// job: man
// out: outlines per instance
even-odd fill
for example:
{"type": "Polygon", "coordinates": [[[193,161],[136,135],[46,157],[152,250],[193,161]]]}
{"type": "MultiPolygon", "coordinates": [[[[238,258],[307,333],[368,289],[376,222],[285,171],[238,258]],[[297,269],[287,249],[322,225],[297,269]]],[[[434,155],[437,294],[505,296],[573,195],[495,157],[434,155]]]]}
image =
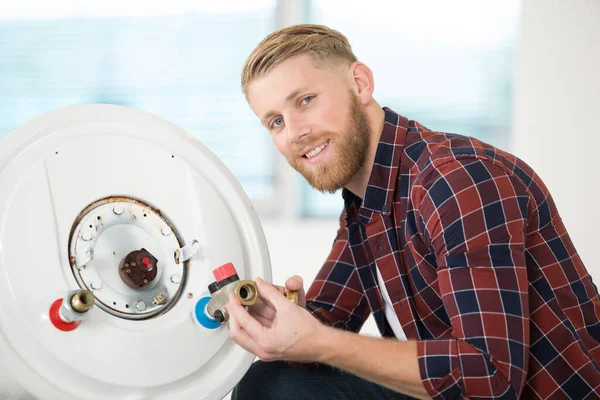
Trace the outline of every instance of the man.
{"type": "MultiPolygon", "coordinates": [[[[514,156],[475,139],[459,135],[434,132],[378,104],[373,98],[374,82],[371,70],[354,56],[346,37],[324,26],[296,25],[273,33],[263,40],[249,57],[242,72],[242,86],[250,106],[268,130],[279,152],[318,190],[332,192],[342,188],[345,205],[340,218],[340,227],[330,255],[306,295],[301,291],[299,307],[286,300],[277,287],[257,279],[262,301],[247,311],[233,296],[228,303],[231,339],[266,362],[256,361],[232,395],[238,399],[345,399],[456,398],[598,398],[600,394],[600,305],[598,294],[567,233],[549,193],[539,176],[525,163],[514,156]],[[356,334],[371,312],[383,337],[375,338],[356,334]]],[[[285,283],[288,290],[302,289],[301,277],[292,277],[285,283]]]]}

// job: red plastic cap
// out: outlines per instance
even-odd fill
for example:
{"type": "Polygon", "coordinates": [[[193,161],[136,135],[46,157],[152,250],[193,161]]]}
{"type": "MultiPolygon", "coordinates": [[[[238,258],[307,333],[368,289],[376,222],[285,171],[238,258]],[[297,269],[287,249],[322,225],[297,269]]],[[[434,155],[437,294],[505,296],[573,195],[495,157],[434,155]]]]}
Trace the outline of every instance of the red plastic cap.
{"type": "Polygon", "coordinates": [[[231,263],[227,263],[213,270],[213,274],[216,280],[216,282],[219,282],[232,276],[237,274],[237,272],[233,264],[231,263]]]}
{"type": "Polygon", "coordinates": [[[55,327],[60,330],[66,332],[71,331],[75,329],[80,325],[81,321],[65,322],[60,316],[60,309],[62,305],[63,300],[62,298],[56,300],[51,306],[49,312],[49,316],[50,320],[55,327]]]}

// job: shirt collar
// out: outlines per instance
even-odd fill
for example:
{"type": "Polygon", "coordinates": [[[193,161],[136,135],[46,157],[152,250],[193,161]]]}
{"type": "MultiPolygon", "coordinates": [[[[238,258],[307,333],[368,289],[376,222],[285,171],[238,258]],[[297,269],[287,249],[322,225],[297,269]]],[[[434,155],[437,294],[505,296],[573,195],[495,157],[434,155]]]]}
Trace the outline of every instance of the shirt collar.
{"type": "MultiPolygon", "coordinates": [[[[385,114],[384,124],[377,148],[373,166],[365,194],[361,207],[367,210],[386,214],[391,212],[394,191],[396,186],[400,157],[402,153],[405,139],[408,127],[408,119],[398,114],[387,107],[383,107],[385,114]]],[[[353,205],[357,200],[357,196],[350,191],[344,188],[342,194],[347,209],[353,205]]]]}

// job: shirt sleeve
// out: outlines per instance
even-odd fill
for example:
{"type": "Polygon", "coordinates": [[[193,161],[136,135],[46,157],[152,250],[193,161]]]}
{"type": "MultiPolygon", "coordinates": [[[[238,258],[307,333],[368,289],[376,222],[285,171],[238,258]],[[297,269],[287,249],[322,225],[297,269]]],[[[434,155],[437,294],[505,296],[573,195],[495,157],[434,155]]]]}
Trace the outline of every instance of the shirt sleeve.
{"type": "Polygon", "coordinates": [[[530,197],[524,184],[505,167],[484,159],[465,158],[446,162],[430,168],[422,178],[418,178],[411,194],[423,240],[433,249],[437,263],[439,293],[451,323],[452,333],[450,338],[417,341],[420,373],[425,387],[434,399],[466,398],[492,398],[515,399],[520,396],[526,379],[529,349],[529,324],[528,283],[525,259],[525,236],[530,203],[530,197]]]}
{"type": "Polygon", "coordinates": [[[330,253],[307,292],[307,302],[306,307],[311,313],[325,324],[348,331],[359,332],[370,312],[369,306],[361,285],[348,242],[348,231],[345,226],[345,212],[340,219],[340,227],[330,253]]]}

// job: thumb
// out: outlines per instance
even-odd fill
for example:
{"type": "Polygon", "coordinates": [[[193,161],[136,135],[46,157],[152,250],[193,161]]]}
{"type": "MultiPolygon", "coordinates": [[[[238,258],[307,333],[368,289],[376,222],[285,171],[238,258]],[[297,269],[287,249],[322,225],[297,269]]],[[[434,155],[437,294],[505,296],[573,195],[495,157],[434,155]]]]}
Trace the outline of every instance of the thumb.
{"type": "Polygon", "coordinates": [[[297,275],[294,275],[287,280],[285,284],[286,288],[290,291],[294,291],[298,292],[298,306],[305,308],[306,304],[306,294],[304,288],[303,281],[301,277],[297,275]]]}
{"type": "Polygon", "coordinates": [[[290,277],[285,283],[287,290],[294,291],[302,290],[303,288],[303,281],[301,277],[297,275],[293,275],[295,276],[290,277]]]}
{"type": "Polygon", "coordinates": [[[282,296],[281,292],[273,285],[264,281],[259,276],[256,280],[260,296],[268,302],[277,310],[283,306],[287,306],[291,304],[284,295],[282,296]]]}

